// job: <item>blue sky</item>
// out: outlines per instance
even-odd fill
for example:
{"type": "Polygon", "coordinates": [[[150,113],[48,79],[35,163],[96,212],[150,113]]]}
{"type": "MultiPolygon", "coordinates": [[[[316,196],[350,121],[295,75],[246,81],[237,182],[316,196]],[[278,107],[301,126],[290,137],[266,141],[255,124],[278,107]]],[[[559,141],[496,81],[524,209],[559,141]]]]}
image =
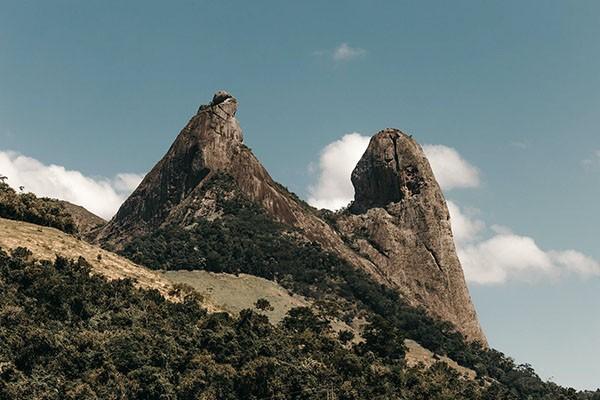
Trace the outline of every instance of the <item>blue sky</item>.
{"type": "MultiPolygon", "coordinates": [[[[319,159],[325,146],[354,131],[366,137],[385,127],[396,127],[414,135],[423,144],[443,145],[456,150],[463,160],[478,170],[478,185],[447,189],[447,195],[470,219],[485,222],[484,236],[493,237],[497,224],[522,237],[531,238],[543,252],[573,250],[599,261],[600,132],[600,3],[595,1],[554,1],[288,2],[180,1],[168,2],[54,1],[0,1],[0,152],[15,170],[58,164],[66,169],[51,172],[87,186],[89,177],[112,191],[106,202],[117,204],[134,184],[136,177],[120,173],[144,174],[159,159],[200,104],[208,101],[215,90],[225,88],[240,100],[238,115],[247,143],[277,179],[306,199],[319,178],[319,159]]],[[[491,344],[521,361],[530,363],[545,377],[580,388],[598,387],[600,348],[600,278],[568,274],[527,279],[516,278],[493,284],[470,283],[472,294],[491,344]]]]}

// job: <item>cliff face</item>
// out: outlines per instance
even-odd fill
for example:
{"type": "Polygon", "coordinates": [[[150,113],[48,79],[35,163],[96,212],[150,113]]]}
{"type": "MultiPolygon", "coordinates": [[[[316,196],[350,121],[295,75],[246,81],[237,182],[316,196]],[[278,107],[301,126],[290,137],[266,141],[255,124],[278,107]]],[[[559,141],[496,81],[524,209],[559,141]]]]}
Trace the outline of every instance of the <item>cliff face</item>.
{"type": "Polygon", "coordinates": [[[355,190],[355,200],[349,213],[341,216],[337,221],[338,229],[357,252],[377,266],[378,272],[404,295],[412,304],[425,306],[430,312],[454,324],[468,337],[485,342],[485,337],[479,325],[474,307],[470,298],[460,263],[456,253],[450,223],[450,218],[444,197],[421,147],[409,136],[395,129],[386,129],[373,136],[367,149],[351,175],[355,190]]]}
{"type": "Polygon", "coordinates": [[[445,201],[419,145],[398,131],[385,131],[375,136],[367,152],[355,170],[352,178],[356,188],[356,200],[351,212],[338,217],[336,224],[329,224],[322,220],[315,211],[277,184],[243,142],[243,135],[236,117],[237,100],[226,92],[217,92],[210,104],[201,107],[179,134],[167,153],[148,174],[110,222],[102,228],[95,240],[110,249],[120,250],[135,237],[143,236],[164,225],[173,224],[186,228],[194,225],[199,219],[218,219],[221,212],[215,204],[215,195],[203,186],[214,173],[225,173],[231,176],[245,196],[263,208],[275,220],[295,228],[305,240],[316,242],[356,267],[364,269],[377,281],[400,291],[410,303],[425,307],[429,312],[453,323],[469,338],[485,342],[466,288],[460,265],[455,254],[445,201]]]}

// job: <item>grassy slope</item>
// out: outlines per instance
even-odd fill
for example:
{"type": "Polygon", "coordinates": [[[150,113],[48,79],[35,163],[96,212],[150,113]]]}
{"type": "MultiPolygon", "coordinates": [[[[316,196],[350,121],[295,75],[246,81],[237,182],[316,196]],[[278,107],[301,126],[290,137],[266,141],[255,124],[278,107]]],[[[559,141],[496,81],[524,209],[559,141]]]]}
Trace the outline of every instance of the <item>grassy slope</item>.
{"type": "Polygon", "coordinates": [[[9,220],[0,217],[0,247],[9,250],[19,247],[27,247],[36,259],[53,260],[59,255],[69,259],[78,259],[81,255],[90,264],[94,273],[100,274],[110,279],[117,279],[130,278],[137,281],[137,285],[144,288],[157,289],[164,295],[168,297],[173,287],[172,283],[159,273],[144,268],[122,257],[76,238],[56,229],[32,224],[25,222],[9,220]]]}
{"type": "Polygon", "coordinates": [[[232,315],[236,315],[244,309],[253,308],[258,299],[263,298],[269,301],[273,309],[264,312],[273,324],[281,321],[290,309],[297,307],[310,306],[311,303],[301,296],[293,295],[279,285],[272,281],[246,274],[235,275],[222,273],[215,273],[204,271],[183,271],[167,271],[162,276],[175,283],[181,283],[191,286],[212,304],[218,304],[220,308],[232,315]]]}

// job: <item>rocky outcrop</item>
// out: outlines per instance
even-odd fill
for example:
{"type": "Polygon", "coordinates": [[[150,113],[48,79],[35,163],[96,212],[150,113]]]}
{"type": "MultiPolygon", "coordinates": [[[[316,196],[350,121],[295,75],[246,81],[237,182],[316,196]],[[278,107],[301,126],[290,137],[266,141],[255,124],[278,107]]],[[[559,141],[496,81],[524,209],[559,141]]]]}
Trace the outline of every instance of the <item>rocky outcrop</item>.
{"type": "Polygon", "coordinates": [[[355,199],[348,214],[341,215],[337,222],[339,230],[359,254],[377,266],[377,271],[396,288],[413,304],[423,306],[432,313],[454,324],[468,337],[486,343],[467,289],[461,265],[456,253],[450,223],[450,218],[444,197],[421,147],[409,136],[395,129],[386,129],[373,136],[366,151],[354,170],[351,177],[355,190],[355,199]]]}
{"type": "Polygon", "coordinates": [[[374,136],[371,140],[367,151],[359,161],[350,178],[355,188],[355,199],[352,206],[353,212],[363,212],[374,207],[382,207],[419,194],[428,183],[424,180],[431,177],[430,187],[436,184],[427,161],[419,145],[402,132],[392,129],[387,129],[374,136]]]}
{"type": "Polygon", "coordinates": [[[219,91],[214,96],[210,104],[201,106],[196,114],[179,134],[167,153],[145,177],[139,186],[125,202],[114,217],[98,234],[96,241],[113,250],[118,250],[137,236],[144,235],[165,224],[177,224],[185,227],[193,224],[195,219],[218,215],[218,210],[211,209],[212,195],[204,190],[204,184],[213,173],[224,172],[233,177],[239,187],[248,198],[259,204],[277,221],[301,229],[308,240],[319,242],[328,249],[357,265],[372,271],[373,266],[347,248],[338,233],[333,230],[330,225],[318,218],[308,205],[302,203],[273,180],[243,141],[242,131],[236,118],[237,100],[227,92],[219,91]]]}
{"type": "Polygon", "coordinates": [[[162,226],[175,224],[187,229],[200,219],[213,220],[220,217],[221,212],[215,202],[218,195],[204,186],[215,173],[225,173],[233,178],[244,196],[261,206],[275,220],[292,227],[306,240],[315,242],[353,265],[366,271],[378,282],[397,289],[413,304],[423,306],[431,313],[454,323],[467,337],[485,342],[477,321],[454,250],[447,211],[443,197],[419,145],[398,131],[385,131],[375,137],[353,175],[357,195],[351,212],[338,217],[336,223],[327,223],[311,208],[274,181],[243,141],[242,131],[236,118],[237,100],[227,92],[218,91],[209,104],[202,106],[179,134],[167,153],[148,174],[111,221],[102,228],[95,240],[111,250],[119,250],[136,237],[145,235],[162,226]]]}

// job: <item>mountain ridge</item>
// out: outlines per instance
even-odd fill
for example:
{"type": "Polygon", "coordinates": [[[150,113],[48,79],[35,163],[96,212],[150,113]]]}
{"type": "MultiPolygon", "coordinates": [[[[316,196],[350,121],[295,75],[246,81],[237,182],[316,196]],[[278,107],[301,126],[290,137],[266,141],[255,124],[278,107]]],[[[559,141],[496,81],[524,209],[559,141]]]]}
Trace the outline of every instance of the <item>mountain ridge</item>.
{"type": "MultiPolygon", "coordinates": [[[[487,341],[480,327],[464,281],[461,268],[452,243],[446,243],[441,247],[436,243],[435,234],[444,236],[442,242],[453,242],[449,222],[427,236],[417,235],[408,241],[404,239],[396,241],[395,245],[408,246],[404,254],[409,254],[412,245],[431,249],[423,256],[432,258],[434,265],[440,266],[432,249],[441,249],[440,258],[452,258],[450,271],[429,271],[425,273],[406,273],[420,268],[406,262],[389,265],[365,252],[348,227],[348,221],[357,219],[353,216],[369,210],[380,210],[382,206],[404,201],[399,192],[414,184],[406,174],[415,166],[399,171],[386,167],[376,171],[372,168],[366,169],[380,175],[365,178],[366,191],[359,187],[357,199],[347,215],[339,216],[339,223],[330,224],[274,181],[248,147],[244,145],[242,131],[236,117],[238,101],[226,91],[218,91],[208,105],[203,105],[180,132],[166,154],[146,176],[139,186],[125,202],[111,221],[101,229],[95,241],[112,250],[122,251],[131,241],[160,227],[175,225],[188,229],[204,219],[221,218],[214,192],[205,192],[204,185],[218,173],[225,173],[231,176],[242,193],[265,210],[274,220],[293,228],[302,241],[318,243],[324,250],[332,253],[354,266],[365,271],[378,282],[399,291],[411,304],[422,306],[434,315],[450,322],[468,338],[486,345],[487,341]],[[380,199],[381,204],[365,202],[369,194],[380,199]],[[433,288],[444,293],[440,296],[424,296],[433,288]],[[381,186],[372,190],[369,186],[369,181],[381,186]],[[409,279],[397,279],[403,275],[408,275],[409,279]],[[398,172],[404,174],[401,183],[398,172]],[[415,283],[413,276],[418,276],[419,281],[415,283]],[[458,276],[448,279],[450,273],[458,276]],[[381,182],[381,172],[386,174],[381,182]],[[431,282],[442,283],[426,286],[431,282]],[[386,189],[397,192],[385,193],[386,189]]],[[[423,191],[437,198],[432,202],[415,202],[412,207],[420,214],[434,203],[438,214],[446,221],[449,217],[443,196],[420,147],[414,140],[396,130],[386,130],[378,136],[394,134],[394,150],[399,137],[403,147],[397,149],[405,152],[402,160],[395,154],[385,161],[397,165],[406,158],[419,159],[418,170],[413,171],[424,184],[423,191]]],[[[408,261],[429,266],[431,262],[422,263],[423,255],[421,251],[419,257],[413,257],[408,261]]],[[[353,182],[360,182],[360,177],[353,173],[353,182]]],[[[390,231],[384,224],[378,224],[379,229],[390,231]]],[[[429,216],[427,221],[437,223],[434,216],[429,216]]],[[[412,230],[423,228],[422,224],[412,230]]]]}

